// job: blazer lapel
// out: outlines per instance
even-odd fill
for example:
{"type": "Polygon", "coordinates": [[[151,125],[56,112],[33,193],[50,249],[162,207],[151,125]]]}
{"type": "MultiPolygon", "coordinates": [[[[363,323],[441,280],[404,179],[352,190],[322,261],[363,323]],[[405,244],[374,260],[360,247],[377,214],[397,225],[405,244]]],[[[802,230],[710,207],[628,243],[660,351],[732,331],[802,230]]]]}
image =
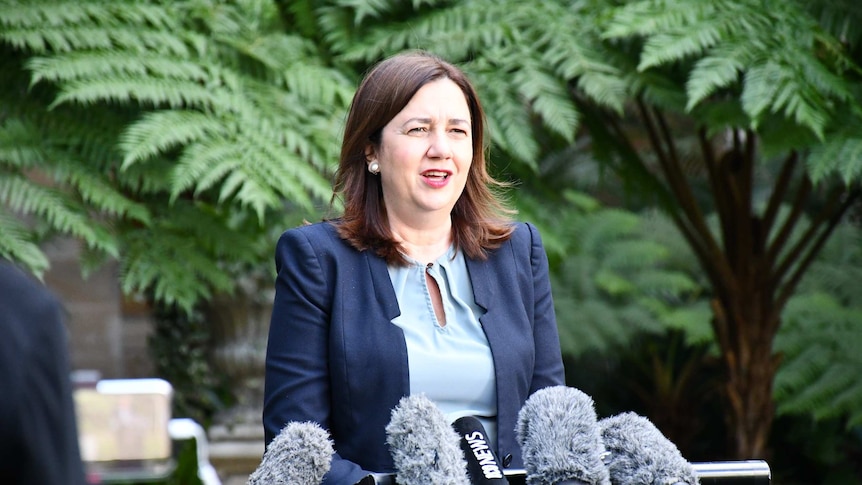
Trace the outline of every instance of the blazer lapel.
{"type": "Polygon", "coordinates": [[[465,258],[467,268],[470,278],[476,304],[485,309],[486,313],[490,311],[495,297],[494,286],[490,284],[494,276],[491,271],[490,264],[486,261],[475,261],[469,258],[465,258]]]}
{"type": "Polygon", "coordinates": [[[367,262],[371,276],[374,295],[387,318],[391,320],[400,315],[400,310],[385,261],[370,250],[365,250],[363,253],[367,262]]]}

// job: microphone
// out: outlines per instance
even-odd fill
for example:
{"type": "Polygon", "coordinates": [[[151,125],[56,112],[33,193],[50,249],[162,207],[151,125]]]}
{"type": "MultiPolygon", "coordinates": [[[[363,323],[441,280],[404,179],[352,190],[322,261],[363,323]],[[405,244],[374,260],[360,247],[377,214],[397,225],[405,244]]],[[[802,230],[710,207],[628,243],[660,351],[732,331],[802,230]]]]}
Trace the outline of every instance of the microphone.
{"type": "Polygon", "coordinates": [[[699,479],[692,465],[684,459],[676,446],[670,441],[646,418],[632,412],[628,412],[600,420],[599,424],[606,449],[609,453],[607,464],[613,485],[633,485],[637,484],[658,485],[699,485],[699,479]]]}
{"type": "Polygon", "coordinates": [[[459,437],[442,412],[432,401],[422,393],[403,397],[392,411],[390,422],[386,427],[387,441],[396,471],[395,476],[397,483],[401,485],[470,485],[466,465],[459,443],[459,437]]]}
{"type": "Polygon", "coordinates": [[[279,483],[307,484],[312,485],[321,483],[325,474],[329,471],[334,450],[328,433],[317,424],[312,422],[289,422],[279,433],[268,446],[258,467],[249,477],[247,485],[263,485],[279,483]]]}
{"type": "Polygon", "coordinates": [[[459,436],[461,449],[467,464],[467,471],[472,485],[508,485],[508,481],[504,475],[498,459],[491,446],[485,428],[479,419],[473,416],[465,416],[455,420],[452,425],[459,436]]]}
{"type": "Polygon", "coordinates": [[[516,434],[522,450],[527,485],[610,485],[609,473],[602,460],[604,450],[592,398],[578,389],[562,386],[552,386],[537,391],[528,398],[518,415],[516,434]]]}

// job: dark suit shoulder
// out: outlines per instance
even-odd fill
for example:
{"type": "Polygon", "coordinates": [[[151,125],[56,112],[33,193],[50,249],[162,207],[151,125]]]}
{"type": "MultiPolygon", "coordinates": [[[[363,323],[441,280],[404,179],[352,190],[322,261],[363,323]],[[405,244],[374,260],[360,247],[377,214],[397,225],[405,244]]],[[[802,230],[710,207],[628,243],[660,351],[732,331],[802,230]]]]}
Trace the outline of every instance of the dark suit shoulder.
{"type": "Polygon", "coordinates": [[[364,261],[364,258],[360,258],[361,252],[356,249],[347,241],[341,238],[336,228],[332,222],[325,221],[312,224],[305,225],[286,230],[281,236],[276,250],[277,254],[286,252],[299,252],[309,256],[314,255],[320,264],[325,266],[334,265],[342,266],[351,264],[355,262],[364,261]]]}
{"type": "Polygon", "coordinates": [[[322,250],[340,250],[350,248],[349,244],[339,236],[336,228],[332,222],[326,221],[303,225],[288,229],[282,234],[280,239],[291,241],[307,241],[315,251],[322,250]]]}
{"type": "MultiPolygon", "coordinates": [[[[38,313],[47,308],[52,310],[60,306],[59,302],[50,291],[16,267],[9,263],[0,261],[0,291],[3,307],[7,305],[14,306],[17,312],[28,314],[38,313]]],[[[9,315],[4,310],[3,315],[9,315]]]]}
{"type": "Polygon", "coordinates": [[[523,241],[529,241],[532,237],[532,233],[535,229],[530,223],[526,222],[513,222],[512,225],[514,229],[511,238],[516,239],[523,241]]]}
{"type": "Polygon", "coordinates": [[[512,224],[513,230],[509,239],[508,242],[516,253],[524,250],[528,254],[531,247],[537,243],[541,244],[537,230],[535,226],[528,222],[513,222],[512,224]]]}
{"type": "Polygon", "coordinates": [[[340,239],[336,229],[334,223],[329,221],[323,221],[315,223],[307,224],[287,229],[284,234],[292,233],[301,234],[305,237],[312,240],[318,240],[322,238],[328,239],[331,238],[340,239]]]}

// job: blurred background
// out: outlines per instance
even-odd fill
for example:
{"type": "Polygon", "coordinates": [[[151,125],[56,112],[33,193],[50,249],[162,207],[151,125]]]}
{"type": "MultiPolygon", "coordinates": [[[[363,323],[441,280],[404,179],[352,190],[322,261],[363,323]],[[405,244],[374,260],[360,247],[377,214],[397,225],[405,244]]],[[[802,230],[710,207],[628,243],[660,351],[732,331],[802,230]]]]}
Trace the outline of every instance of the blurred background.
{"type": "MultiPolygon", "coordinates": [[[[650,418],[691,461],[766,459],[776,484],[862,484],[862,204],[862,5],[855,0],[460,0],[162,0],[0,0],[0,253],[39,277],[67,304],[73,368],[103,378],[162,377],[174,386],[172,416],[193,418],[207,428],[212,461],[225,483],[243,483],[263,454],[260,401],[276,238],[286,228],[338,214],[339,200],[329,200],[345,114],[358,80],[375,61],[404,49],[424,48],[462,66],[475,82],[488,116],[491,171],[513,185],[506,195],[520,215],[540,228],[546,245],[569,384],[594,396],[600,418],[630,409],[650,418]]],[[[170,483],[196,483],[183,458],[170,483]]]]}

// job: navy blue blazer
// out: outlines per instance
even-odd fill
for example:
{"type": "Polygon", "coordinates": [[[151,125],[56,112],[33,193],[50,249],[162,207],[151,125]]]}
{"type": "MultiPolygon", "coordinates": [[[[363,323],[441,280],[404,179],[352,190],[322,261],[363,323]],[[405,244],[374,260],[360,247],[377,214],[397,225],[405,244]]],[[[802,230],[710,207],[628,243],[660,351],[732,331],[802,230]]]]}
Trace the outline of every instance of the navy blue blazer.
{"type": "MultiPolygon", "coordinates": [[[[402,397],[409,394],[408,356],[403,332],[390,321],[400,313],[385,261],[371,251],[357,251],[339,237],[332,224],[324,222],[288,230],[281,235],[276,248],[276,291],[267,347],[263,420],[267,445],[290,421],[313,421],[330,431],[336,450],[325,485],[353,485],[370,472],[395,472],[386,441],[385,429],[392,410],[402,397]]],[[[564,384],[564,372],[549,279],[547,257],[535,226],[519,222],[510,240],[489,254],[487,261],[466,259],[476,303],[487,311],[479,320],[490,344],[495,368],[498,403],[498,455],[507,467],[524,467],[515,435],[516,415],[530,394],[544,387],[564,384]]]]}

